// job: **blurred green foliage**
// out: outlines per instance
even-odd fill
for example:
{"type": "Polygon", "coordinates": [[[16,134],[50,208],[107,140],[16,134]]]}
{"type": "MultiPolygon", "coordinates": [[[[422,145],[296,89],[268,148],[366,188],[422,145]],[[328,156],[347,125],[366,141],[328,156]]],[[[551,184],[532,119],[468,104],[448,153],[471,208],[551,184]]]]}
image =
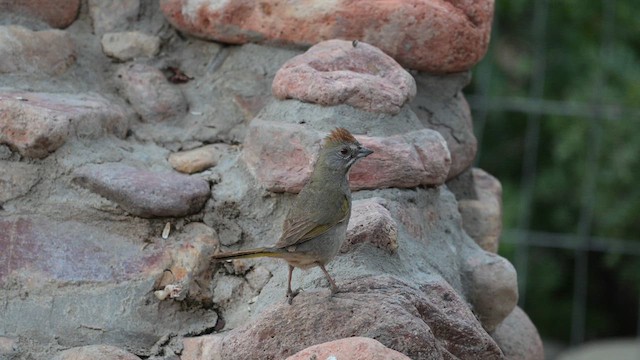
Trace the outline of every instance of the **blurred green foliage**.
{"type": "MultiPolygon", "coordinates": [[[[533,15],[537,0],[497,1],[491,45],[488,54],[475,70],[475,78],[466,93],[478,93],[484,89],[489,97],[530,97],[535,75],[536,46],[542,46],[544,58],[544,100],[592,105],[592,118],[541,114],[536,177],[529,230],[576,234],[585,199],[594,196],[593,220],[589,230],[592,236],[623,239],[640,243],[640,76],[640,24],[637,17],[638,4],[636,0],[596,1],[571,0],[549,1],[545,17],[543,43],[538,45],[534,32],[533,15]],[[617,119],[598,118],[599,112],[613,107],[627,115],[617,119]],[[588,192],[588,175],[591,165],[596,169],[595,192],[588,192]],[[600,147],[597,159],[588,155],[595,145],[600,147]],[[483,77],[489,81],[481,84],[483,77]]],[[[640,285],[640,257],[614,253],[589,252],[587,339],[617,336],[636,336],[640,285]]],[[[570,336],[575,257],[572,250],[532,247],[530,252],[525,309],[544,336],[567,342],[570,336]]],[[[484,126],[478,166],[498,177],[503,185],[504,229],[518,229],[522,206],[522,164],[528,115],[521,112],[489,111],[484,126]]],[[[513,261],[515,246],[504,241],[499,252],[513,261]]]]}

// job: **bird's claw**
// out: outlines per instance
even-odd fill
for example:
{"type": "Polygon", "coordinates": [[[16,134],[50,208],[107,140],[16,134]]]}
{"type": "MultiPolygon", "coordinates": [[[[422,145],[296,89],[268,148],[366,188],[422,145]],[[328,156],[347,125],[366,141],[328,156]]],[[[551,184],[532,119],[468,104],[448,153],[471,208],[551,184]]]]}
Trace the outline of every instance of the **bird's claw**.
{"type": "Polygon", "coordinates": [[[286,300],[289,305],[293,304],[292,303],[293,298],[297,296],[302,290],[300,289],[298,289],[294,291],[287,291],[286,296],[286,300]]]}

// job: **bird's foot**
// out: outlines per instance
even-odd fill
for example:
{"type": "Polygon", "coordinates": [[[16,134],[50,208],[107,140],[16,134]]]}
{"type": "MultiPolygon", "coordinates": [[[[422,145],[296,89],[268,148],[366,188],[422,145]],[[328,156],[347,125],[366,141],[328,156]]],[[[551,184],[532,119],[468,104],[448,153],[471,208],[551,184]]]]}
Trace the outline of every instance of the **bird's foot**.
{"type": "Polygon", "coordinates": [[[332,296],[342,291],[334,284],[331,284],[330,288],[331,290],[331,294],[332,296]]]}
{"type": "Polygon", "coordinates": [[[303,289],[298,289],[294,291],[289,290],[286,294],[286,300],[289,305],[293,304],[292,303],[293,298],[297,296],[302,290],[303,289]]]}

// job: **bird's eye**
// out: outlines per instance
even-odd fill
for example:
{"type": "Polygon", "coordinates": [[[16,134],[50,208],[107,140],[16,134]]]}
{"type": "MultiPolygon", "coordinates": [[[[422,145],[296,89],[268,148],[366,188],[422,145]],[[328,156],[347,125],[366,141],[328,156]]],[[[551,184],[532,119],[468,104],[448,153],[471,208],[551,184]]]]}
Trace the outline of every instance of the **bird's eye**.
{"type": "Polygon", "coordinates": [[[342,148],[340,152],[343,156],[346,156],[349,152],[348,148],[342,148]]]}

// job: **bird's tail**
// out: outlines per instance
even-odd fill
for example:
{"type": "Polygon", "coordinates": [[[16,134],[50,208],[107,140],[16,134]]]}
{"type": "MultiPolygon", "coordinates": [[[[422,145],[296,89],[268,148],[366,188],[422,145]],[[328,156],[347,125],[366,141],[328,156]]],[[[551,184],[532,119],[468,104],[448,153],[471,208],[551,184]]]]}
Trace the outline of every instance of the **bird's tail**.
{"type": "Polygon", "coordinates": [[[227,260],[247,258],[272,257],[277,258],[281,258],[283,254],[282,250],[278,249],[270,248],[254,248],[256,249],[243,250],[223,253],[219,253],[212,256],[213,259],[218,260],[227,260]]]}

